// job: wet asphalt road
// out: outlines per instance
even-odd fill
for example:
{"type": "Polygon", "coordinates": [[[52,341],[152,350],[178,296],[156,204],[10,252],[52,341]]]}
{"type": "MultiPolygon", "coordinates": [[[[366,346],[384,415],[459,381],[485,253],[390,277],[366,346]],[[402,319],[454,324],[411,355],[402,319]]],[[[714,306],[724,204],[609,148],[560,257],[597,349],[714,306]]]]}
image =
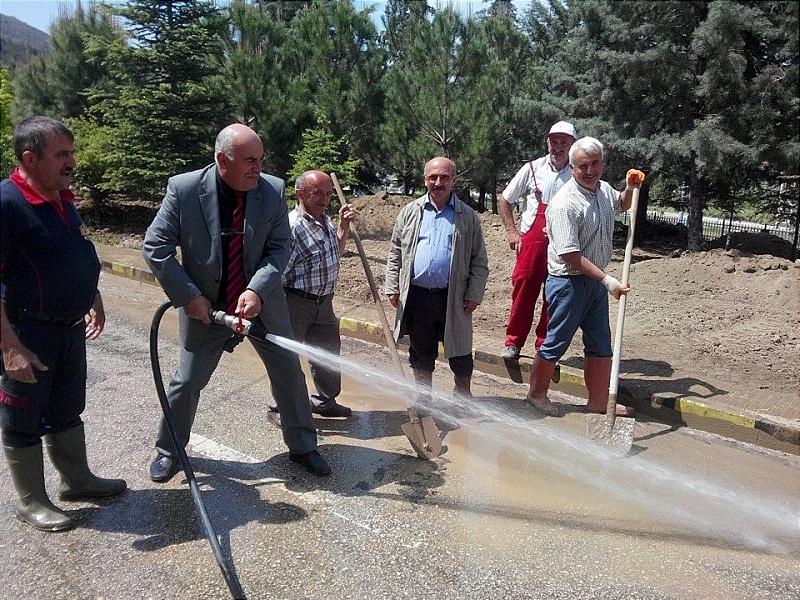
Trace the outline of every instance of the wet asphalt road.
{"type": "MultiPolygon", "coordinates": [[[[585,441],[585,416],[575,409],[559,419],[540,419],[519,402],[525,389],[481,375],[474,382],[475,401],[461,417],[461,428],[445,434],[446,452],[433,462],[417,460],[401,430],[407,393],[390,373],[391,361],[381,348],[345,339],[343,353],[359,369],[347,367],[342,402],[355,410],[351,420],[319,420],[321,450],[335,469],[331,478],[314,478],[289,462],[279,432],[267,423],[264,410],[269,381],[246,343],[224,357],[201,402],[188,452],[218,537],[248,598],[253,599],[622,599],[797,599],[800,595],[800,467],[797,457],[767,452],[699,433],[675,431],[659,423],[637,421],[633,454],[623,459],[604,455],[585,441]]],[[[47,463],[47,479],[52,498],[78,521],[76,530],[58,534],[41,534],[13,518],[14,495],[5,462],[0,468],[0,597],[4,599],[222,599],[231,597],[199,523],[183,475],[164,485],[153,484],[146,475],[160,411],[153,387],[147,343],[151,315],[163,299],[160,289],[103,273],[101,283],[108,314],[107,331],[90,346],[86,425],[90,463],[99,475],[126,478],[130,488],[122,497],[98,503],[61,503],[55,497],[56,477],[47,463]]],[[[163,323],[160,349],[165,374],[177,353],[174,310],[163,323]]],[[[445,366],[437,368],[436,388],[452,389],[445,366]]]]}

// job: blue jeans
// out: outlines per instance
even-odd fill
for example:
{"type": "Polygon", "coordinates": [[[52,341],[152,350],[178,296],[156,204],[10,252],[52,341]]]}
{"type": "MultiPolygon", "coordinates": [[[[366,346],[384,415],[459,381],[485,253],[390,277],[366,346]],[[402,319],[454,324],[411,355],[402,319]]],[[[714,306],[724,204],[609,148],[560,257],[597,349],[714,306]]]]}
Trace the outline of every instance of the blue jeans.
{"type": "Polygon", "coordinates": [[[548,313],[549,321],[546,339],[538,352],[543,359],[553,362],[558,361],[567,351],[577,330],[581,328],[585,356],[600,357],[609,357],[613,355],[609,318],[608,292],[601,282],[583,275],[571,276],[557,276],[549,275],[546,282],[545,289],[549,304],[548,313]]]}

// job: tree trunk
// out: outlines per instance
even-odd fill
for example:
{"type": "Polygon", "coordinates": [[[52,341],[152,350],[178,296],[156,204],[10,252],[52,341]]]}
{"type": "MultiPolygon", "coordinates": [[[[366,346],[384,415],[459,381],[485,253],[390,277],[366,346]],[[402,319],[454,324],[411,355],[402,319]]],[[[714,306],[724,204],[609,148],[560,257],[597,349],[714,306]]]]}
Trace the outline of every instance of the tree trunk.
{"type": "Polygon", "coordinates": [[[702,192],[700,183],[697,177],[696,166],[696,158],[694,152],[692,152],[689,173],[689,203],[687,217],[688,240],[687,251],[694,252],[700,251],[702,240],[703,202],[702,192]]]}
{"type": "Polygon", "coordinates": [[[649,184],[646,182],[642,184],[639,197],[634,234],[633,246],[637,248],[641,248],[644,242],[645,236],[645,231],[647,216],[647,212],[649,200],[649,184]]]}
{"type": "Polygon", "coordinates": [[[486,194],[486,184],[482,183],[479,188],[479,192],[478,207],[477,212],[481,213],[485,212],[486,208],[486,202],[485,204],[486,194]]]}

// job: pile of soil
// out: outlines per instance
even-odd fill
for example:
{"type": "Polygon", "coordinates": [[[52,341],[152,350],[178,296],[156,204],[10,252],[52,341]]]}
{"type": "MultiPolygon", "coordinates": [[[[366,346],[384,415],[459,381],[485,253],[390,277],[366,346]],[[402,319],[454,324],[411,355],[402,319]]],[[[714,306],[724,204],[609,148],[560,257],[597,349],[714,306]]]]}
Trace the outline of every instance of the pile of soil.
{"type": "MultiPolygon", "coordinates": [[[[800,392],[800,262],[781,257],[791,255],[791,245],[781,238],[764,234],[733,234],[707,244],[708,251],[686,253],[686,238],[660,226],[646,229],[644,247],[634,249],[630,280],[633,290],[627,302],[624,337],[624,356],[663,362],[700,378],[723,382],[734,388],[800,392]]],[[[476,337],[496,340],[493,347],[479,349],[499,354],[502,349],[510,302],[510,278],[516,257],[508,245],[500,217],[487,212],[480,214],[489,258],[490,275],[484,300],[474,315],[476,337]]],[[[382,194],[352,199],[359,216],[356,225],[381,293],[389,241],[397,213],[412,198],[382,194]]],[[[343,259],[338,294],[366,302],[372,299],[355,246],[349,243],[343,259]]],[[[615,254],[608,271],[620,278],[627,230],[622,226],[615,234],[615,254]]],[[[570,351],[580,355],[579,338],[570,351]]],[[[532,355],[532,342],[524,349],[532,355]]]]}

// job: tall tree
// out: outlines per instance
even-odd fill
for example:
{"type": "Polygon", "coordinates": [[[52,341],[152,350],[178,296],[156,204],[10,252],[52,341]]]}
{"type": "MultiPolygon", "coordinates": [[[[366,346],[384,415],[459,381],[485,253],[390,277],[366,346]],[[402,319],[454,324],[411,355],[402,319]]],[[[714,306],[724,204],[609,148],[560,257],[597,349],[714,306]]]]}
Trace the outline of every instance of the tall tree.
{"type": "Polygon", "coordinates": [[[412,179],[421,180],[422,170],[416,157],[412,152],[412,143],[417,134],[416,124],[406,117],[405,103],[401,99],[406,92],[404,79],[394,73],[395,66],[410,62],[410,49],[414,40],[428,24],[427,19],[433,10],[425,3],[406,0],[389,0],[381,18],[384,29],[381,35],[383,44],[387,51],[387,73],[381,84],[385,99],[385,106],[383,122],[379,129],[381,142],[384,148],[384,160],[381,170],[388,175],[398,174],[403,182],[404,194],[409,192],[412,179]]]}
{"type": "Polygon", "coordinates": [[[469,177],[479,190],[478,208],[484,208],[486,189],[491,190],[492,202],[492,212],[497,213],[497,174],[504,171],[507,164],[519,161],[529,132],[532,115],[518,113],[515,107],[522,97],[527,97],[537,86],[533,77],[534,59],[530,45],[514,20],[513,4],[496,0],[485,13],[478,13],[476,20],[479,63],[479,67],[469,87],[476,116],[471,120],[467,149],[461,160],[469,169],[469,177]]]}
{"type": "Polygon", "coordinates": [[[212,159],[214,138],[219,129],[230,122],[231,108],[220,81],[222,58],[222,38],[225,33],[225,20],[213,1],[149,0],[133,0],[115,10],[124,21],[130,40],[108,47],[109,69],[116,85],[111,94],[107,89],[98,94],[100,101],[92,109],[92,114],[100,124],[110,127],[113,145],[108,150],[109,166],[105,173],[103,186],[108,190],[156,200],[163,192],[166,179],[175,172],[199,167],[212,159]]]}
{"type": "Polygon", "coordinates": [[[291,88],[296,95],[298,107],[305,100],[305,114],[297,115],[297,122],[313,122],[315,113],[321,113],[329,123],[331,134],[340,144],[338,151],[344,157],[353,157],[368,163],[376,163],[379,157],[379,146],[375,144],[374,134],[382,119],[382,94],[380,83],[384,73],[385,57],[383,49],[378,45],[378,34],[370,16],[372,8],[356,12],[352,0],[316,0],[306,8],[297,12],[291,23],[293,34],[288,45],[289,62],[293,68],[291,88]]]}
{"type": "Polygon", "coordinates": [[[265,140],[265,169],[276,174],[284,174],[290,166],[289,155],[302,129],[295,122],[295,116],[301,110],[295,103],[289,80],[290,75],[285,65],[286,43],[291,33],[286,23],[274,14],[270,3],[248,3],[237,0],[229,6],[229,31],[225,38],[225,53],[224,76],[226,95],[232,106],[233,119],[252,126],[265,140]]]}
{"type": "Polygon", "coordinates": [[[122,37],[122,32],[115,24],[111,16],[103,7],[93,0],[85,4],[79,0],[74,6],[60,5],[57,19],[50,28],[52,48],[50,52],[16,70],[14,81],[16,91],[13,113],[17,119],[34,114],[45,114],[60,118],[78,117],[84,115],[91,104],[89,92],[110,85],[103,48],[122,37]]]}
{"type": "Polygon", "coordinates": [[[11,108],[11,117],[14,122],[35,114],[55,117],[59,116],[56,108],[55,97],[52,93],[50,82],[50,70],[47,55],[37,55],[22,66],[11,70],[11,79],[14,90],[11,108]]]}
{"type": "MultiPolygon", "coordinates": [[[[385,79],[389,125],[404,121],[408,124],[410,134],[407,155],[418,166],[434,155],[443,155],[457,160],[467,154],[470,128],[480,104],[469,88],[479,75],[482,61],[476,26],[467,24],[450,5],[443,10],[436,12],[430,22],[411,12],[404,14],[401,21],[402,31],[394,39],[399,46],[389,48],[392,63],[385,79]]],[[[459,168],[469,169],[469,165],[460,164],[459,168]]]]}

